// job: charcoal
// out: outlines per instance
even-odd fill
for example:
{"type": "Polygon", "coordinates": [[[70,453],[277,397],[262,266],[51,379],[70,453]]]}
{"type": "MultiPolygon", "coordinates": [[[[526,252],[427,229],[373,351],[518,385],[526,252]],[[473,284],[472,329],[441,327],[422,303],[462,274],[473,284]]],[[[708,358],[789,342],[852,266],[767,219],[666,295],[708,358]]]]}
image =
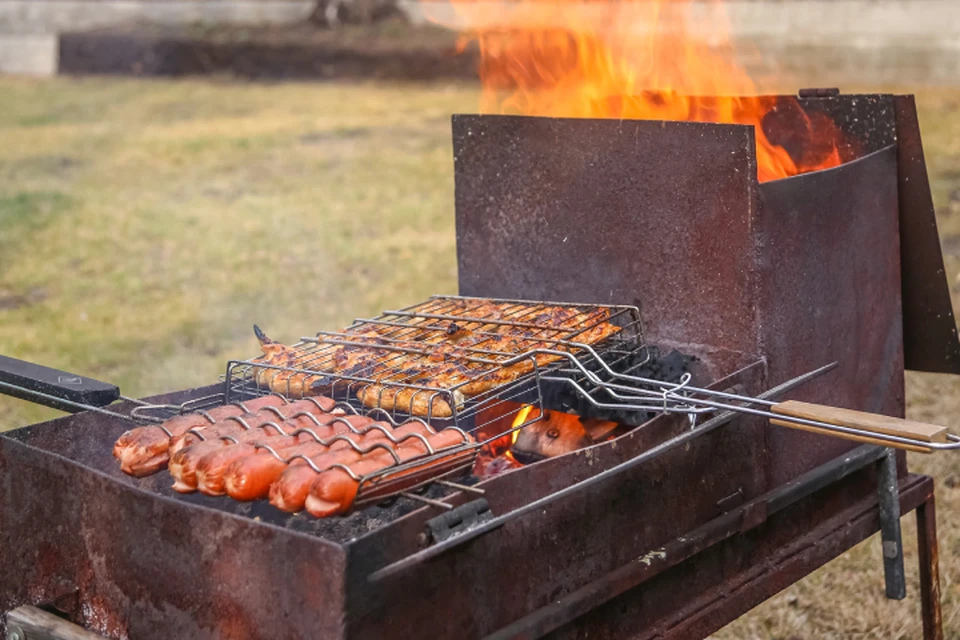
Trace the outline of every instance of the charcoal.
{"type": "MultiPolygon", "coordinates": [[[[567,383],[545,381],[541,384],[545,409],[576,413],[584,418],[593,418],[612,421],[633,426],[641,424],[652,418],[657,413],[652,411],[632,411],[597,408],[567,383]]],[[[628,354],[619,359],[611,368],[619,373],[625,373],[677,385],[684,373],[690,372],[691,368],[698,359],[673,349],[665,355],[656,346],[650,346],[647,350],[628,354]]],[[[618,402],[603,390],[588,382],[583,375],[568,374],[563,377],[573,378],[599,402],[618,402]]],[[[610,376],[604,373],[595,362],[589,369],[595,372],[602,379],[606,379],[610,376]]]]}

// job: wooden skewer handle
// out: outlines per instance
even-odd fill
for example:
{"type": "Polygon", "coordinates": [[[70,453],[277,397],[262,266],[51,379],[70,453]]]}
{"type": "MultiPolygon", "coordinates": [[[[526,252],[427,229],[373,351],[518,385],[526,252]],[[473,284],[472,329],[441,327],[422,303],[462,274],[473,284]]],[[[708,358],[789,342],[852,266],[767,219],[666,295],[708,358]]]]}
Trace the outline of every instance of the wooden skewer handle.
{"type": "Polygon", "coordinates": [[[947,428],[883,415],[791,400],[778,403],[771,408],[774,413],[801,419],[813,420],[874,433],[878,435],[896,436],[916,441],[916,445],[911,444],[891,443],[864,435],[848,434],[831,431],[813,426],[771,419],[772,424],[840,437],[860,442],[865,442],[925,453],[932,453],[932,448],[923,446],[923,442],[940,443],[947,443],[947,428]]]}

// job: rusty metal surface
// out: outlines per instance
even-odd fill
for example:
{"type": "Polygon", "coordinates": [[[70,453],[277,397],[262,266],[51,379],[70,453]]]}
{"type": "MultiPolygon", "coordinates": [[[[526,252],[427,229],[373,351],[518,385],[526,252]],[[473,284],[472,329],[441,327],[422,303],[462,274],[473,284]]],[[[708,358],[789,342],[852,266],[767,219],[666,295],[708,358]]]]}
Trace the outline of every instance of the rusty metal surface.
{"type": "Polygon", "coordinates": [[[768,135],[776,141],[778,128],[790,148],[790,132],[798,129],[795,105],[801,106],[808,118],[823,114],[838,126],[844,136],[839,150],[845,162],[869,154],[891,144],[897,144],[899,217],[905,367],[909,369],[945,373],[960,373],[960,343],[946,277],[915,104],[913,96],[873,95],[841,95],[806,99],[779,98],[778,107],[764,123],[770,125],[768,135]]]}
{"type": "Polygon", "coordinates": [[[921,611],[924,636],[925,640],[943,640],[943,634],[939,569],[939,553],[936,523],[935,494],[932,489],[927,500],[917,508],[916,514],[917,520],[918,552],[920,580],[921,611]]]}
{"type": "Polygon", "coordinates": [[[778,102],[782,105],[794,104],[802,109],[804,118],[814,125],[818,124],[829,127],[831,123],[842,134],[837,141],[841,160],[848,162],[880,150],[897,142],[893,96],[886,94],[848,94],[813,98],[779,97],[778,102]],[[821,116],[828,119],[829,124],[821,120],[821,116]]]}
{"type": "MultiPolygon", "coordinates": [[[[833,169],[762,184],[759,189],[763,211],[759,228],[761,272],[757,303],[760,310],[763,353],[769,364],[770,382],[774,384],[834,359],[839,362],[839,368],[800,390],[794,398],[902,417],[904,409],[903,353],[901,316],[896,153],[890,146],[857,160],[833,169]]],[[[769,427],[770,485],[777,486],[855,446],[848,441],[779,427],[769,427]]]]}
{"type": "MultiPolygon", "coordinates": [[[[757,425],[740,420],[581,492],[560,498],[547,509],[524,515],[448,553],[371,584],[366,575],[414,551],[415,529],[399,536],[399,525],[392,531],[381,530],[357,541],[349,550],[351,573],[347,588],[350,637],[387,637],[394,633],[400,622],[426,637],[448,638],[479,637],[488,634],[604,575],[723,513],[719,504],[739,491],[745,500],[757,495],[756,462],[743,452],[757,425]],[[457,611],[457,616],[436,616],[433,610],[417,606],[424,601],[443,602],[443,611],[457,611]]],[[[503,513],[565,487],[627,459],[688,427],[674,418],[663,416],[612,442],[556,458],[487,481],[481,485],[494,514],[503,513]]],[[[757,363],[743,371],[740,383],[748,390],[758,391],[764,368],[757,363]]]]}
{"type": "Polygon", "coordinates": [[[943,259],[913,96],[897,96],[895,101],[898,142],[901,254],[905,368],[922,371],[960,374],[960,346],[943,259]]]}
{"type": "MultiPolygon", "coordinates": [[[[871,470],[866,469],[847,480],[831,487],[772,517],[758,528],[734,536],[648,581],[545,637],[557,640],[608,638],[629,638],[633,640],[692,640],[705,637],[879,530],[875,480],[871,470]],[[698,594],[678,601],[676,593],[698,594]]],[[[929,477],[912,475],[901,480],[901,507],[905,513],[914,509],[932,494],[932,481],[929,477]]]]}
{"type": "Polygon", "coordinates": [[[538,638],[557,629],[662,572],[679,564],[721,542],[760,525],[775,513],[845,478],[885,455],[882,448],[866,445],[807,474],[796,481],[728,511],[721,516],[646,554],[644,561],[628,563],[541,609],[535,611],[493,634],[490,639],[505,640],[509,638],[538,638]]]}
{"type": "Polygon", "coordinates": [[[684,352],[711,360],[711,348],[756,354],[757,336],[755,319],[752,222],[756,213],[754,140],[752,127],[681,122],[558,119],[502,116],[455,116],[453,121],[459,282],[461,294],[600,303],[610,301],[641,306],[649,341],[665,345],[684,344],[684,352]],[[698,345],[705,354],[690,350],[698,345]]]}
{"type": "MultiPolygon", "coordinates": [[[[269,638],[302,636],[333,638],[341,636],[345,555],[341,547],[316,538],[150,492],[111,476],[115,461],[104,467],[91,467],[43,448],[73,440],[72,456],[93,455],[102,447],[108,457],[115,434],[101,416],[79,414],[35,426],[0,438],[0,560],[6,572],[0,587],[0,610],[6,611],[24,604],[48,603],[74,593],[73,620],[109,638],[269,638]],[[33,439],[38,447],[22,442],[33,439]]],[[[172,397],[183,400],[187,393],[172,397]]]]}

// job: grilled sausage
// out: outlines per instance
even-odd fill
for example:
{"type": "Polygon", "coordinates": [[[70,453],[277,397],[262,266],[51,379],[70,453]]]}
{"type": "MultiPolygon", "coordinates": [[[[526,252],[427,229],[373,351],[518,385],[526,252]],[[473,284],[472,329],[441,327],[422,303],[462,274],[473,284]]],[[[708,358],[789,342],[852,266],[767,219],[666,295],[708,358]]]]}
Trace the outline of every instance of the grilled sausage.
{"type": "MultiPolygon", "coordinates": [[[[273,425],[233,434],[229,436],[238,442],[236,443],[218,436],[186,446],[172,455],[169,464],[169,471],[174,480],[173,489],[183,493],[192,492],[198,488],[197,470],[200,463],[209,454],[241,444],[249,444],[259,441],[269,442],[273,438],[283,438],[289,431],[285,422],[280,431],[273,425]]],[[[351,431],[349,426],[339,422],[334,425],[328,425],[311,429],[317,436],[322,438],[351,431]]],[[[303,436],[310,438],[304,432],[303,436]]]]}
{"type": "MultiPolygon", "coordinates": [[[[231,416],[212,424],[208,424],[199,429],[207,437],[213,438],[240,433],[250,428],[257,428],[269,423],[290,420],[297,416],[304,414],[304,420],[309,420],[305,413],[318,418],[333,410],[335,403],[332,399],[319,397],[296,401],[280,407],[264,408],[254,413],[245,414],[238,416],[231,416]]],[[[199,437],[188,430],[172,439],[170,445],[170,452],[171,456],[185,446],[201,441],[199,437]]],[[[305,422],[298,425],[308,429],[310,425],[316,426],[315,422],[305,422]]]]}
{"type": "MultiPolygon", "coordinates": [[[[175,481],[173,487],[176,491],[187,493],[192,492],[198,488],[197,467],[204,457],[218,450],[236,444],[229,440],[225,440],[220,437],[209,437],[208,439],[185,447],[171,456],[168,470],[175,481]]],[[[328,424],[318,427],[312,424],[307,428],[319,438],[328,438],[339,434],[350,435],[374,422],[370,418],[363,416],[351,416],[347,418],[326,415],[320,418],[332,417],[337,418],[328,424]]],[[[282,431],[278,430],[272,425],[257,429],[243,430],[229,435],[240,443],[252,443],[263,440],[269,443],[270,438],[284,436],[295,427],[286,420],[280,428],[287,427],[282,431]]],[[[314,438],[304,432],[302,440],[306,442],[314,438]]]]}
{"type": "MultiPolygon", "coordinates": [[[[281,474],[279,478],[270,486],[269,493],[270,503],[282,511],[293,513],[302,510],[312,483],[317,477],[317,472],[301,460],[294,460],[281,474]]],[[[333,464],[349,464],[360,460],[361,454],[350,448],[342,448],[310,458],[316,467],[322,470],[326,469],[333,464]]]]}
{"type": "MultiPolygon", "coordinates": [[[[113,454],[121,461],[121,469],[130,475],[142,477],[162,469],[168,462],[171,437],[158,426],[149,425],[135,428],[123,433],[115,444],[113,454]]],[[[268,406],[278,407],[286,403],[286,400],[278,396],[270,395],[246,401],[241,404],[232,404],[215,407],[207,411],[205,416],[199,412],[175,416],[162,423],[162,427],[175,437],[179,436],[191,429],[204,427],[211,424],[211,419],[215,421],[256,411],[268,406]]]]}
{"type": "MultiPolygon", "coordinates": [[[[318,473],[301,459],[295,459],[287,466],[279,470],[279,475],[269,488],[269,496],[271,504],[284,511],[293,513],[302,510],[310,487],[318,473]]],[[[329,452],[336,455],[321,455],[310,459],[318,468],[325,469],[335,463],[344,464],[360,460],[361,455],[352,449],[342,449],[329,452]],[[348,451],[351,453],[339,455],[341,451],[348,451]]],[[[393,430],[394,439],[399,439],[414,433],[429,437],[433,431],[421,421],[410,421],[393,430]]],[[[270,476],[252,481],[251,486],[255,485],[259,487],[268,480],[270,476]]],[[[381,450],[374,450],[372,454],[381,454],[391,457],[381,450]]],[[[271,465],[269,473],[276,473],[278,468],[271,465]]],[[[414,438],[404,442],[414,442],[414,438]]]]}
{"type": "MultiPolygon", "coordinates": [[[[349,443],[342,440],[335,440],[328,445],[329,437],[321,434],[317,428],[294,436],[283,436],[255,442],[234,444],[205,455],[197,464],[196,473],[198,490],[205,494],[214,496],[225,495],[225,474],[230,464],[237,460],[252,456],[259,458],[265,456],[279,463],[280,461],[266,450],[256,448],[256,442],[262,442],[267,444],[285,458],[299,453],[308,456],[317,455],[331,449],[350,447],[349,443]],[[322,439],[317,440],[314,435],[322,439]]],[[[343,422],[332,424],[333,434],[342,433],[354,440],[360,446],[372,439],[380,438],[385,439],[390,431],[390,425],[386,423],[376,423],[376,428],[371,424],[362,429],[360,434],[354,434],[343,422]]]]}
{"type": "MultiPolygon", "coordinates": [[[[325,471],[317,476],[310,488],[305,504],[306,509],[312,516],[323,517],[345,513],[350,510],[356,497],[360,483],[343,469],[333,468],[325,471]]],[[[395,464],[392,456],[378,453],[374,455],[365,456],[358,462],[348,465],[353,474],[359,477],[385,469],[395,464]]],[[[472,438],[455,429],[447,429],[428,437],[430,444],[439,453],[442,449],[456,448],[460,445],[472,442],[472,438]]],[[[427,453],[423,443],[418,440],[412,439],[396,450],[401,462],[410,460],[427,453]]],[[[441,461],[432,457],[426,464],[437,467],[441,461]]],[[[411,475],[422,470],[418,468],[404,472],[404,475],[411,475]]]]}
{"type": "MultiPolygon", "coordinates": [[[[233,461],[224,473],[224,486],[227,493],[231,498],[242,501],[249,501],[269,497],[272,485],[292,466],[302,465],[313,473],[302,459],[295,459],[291,464],[286,461],[298,455],[313,459],[330,451],[346,450],[357,453],[345,443],[339,442],[330,447],[317,442],[309,442],[277,452],[284,458],[281,461],[268,452],[261,450],[233,461]]],[[[304,499],[313,476],[311,475],[302,483],[304,499]]],[[[302,509],[302,498],[300,504],[302,509]]]]}
{"type": "MultiPolygon", "coordinates": [[[[225,494],[224,485],[224,474],[229,465],[234,461],[248,456],[255,455],[260,451],[267,452],[257,447],[258,443],[268,445],[275,451],[282,452],[294,447],[308,443],[321,446],[309,433],[302,433],[295,436],[282,436],[258,439],[254,442],[242,442],[222,447],[203,456],[197,463],[195,472],[197,489],[202,493],[213,496],[220,496],[225,494]]],[[[272,459],[276,459],[272,455],[268,455],[272,459]]]]}

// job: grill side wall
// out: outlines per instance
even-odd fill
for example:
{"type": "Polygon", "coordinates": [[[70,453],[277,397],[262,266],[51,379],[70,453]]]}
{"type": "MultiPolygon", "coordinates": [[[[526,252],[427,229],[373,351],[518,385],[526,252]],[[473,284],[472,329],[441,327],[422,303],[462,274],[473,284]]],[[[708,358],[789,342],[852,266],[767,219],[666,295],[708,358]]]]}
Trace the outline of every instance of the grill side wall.
{"type": "MultiPolygon", "coordinates": [[[[838,369],[798,390],[792,398],[903,417],[905,411],[903,332],[901,301],[896,148],[892,146],[830,171],[814,173],[760,185],[762,208],[760,231],[761,286],[758,301],[762,316],[763,353],[767,358],[771,385],[836,360],[838,369]]],[[[781,427],[769,427],[770,486],[778,486],[856,446],[849,441],[781,427]]]]}
{"type": "Polygon", "coordinates": [[[343,636],[343,583],[345,553],[341,547],[323,540],[137,488],[129,479],[112,477],[115,461],[103,471],[69,459],[53,448],[54,443],[72,441],[80,448],[109,452],[115,435],[93,414],[78,414],[0,436],[0,560],[6,571],[0,586],[0,612],[25,604],[53,604],[70,615],[71,620],[110,638],[207,638],[230,639],[307,637],[333,639],[343,636]]]}

